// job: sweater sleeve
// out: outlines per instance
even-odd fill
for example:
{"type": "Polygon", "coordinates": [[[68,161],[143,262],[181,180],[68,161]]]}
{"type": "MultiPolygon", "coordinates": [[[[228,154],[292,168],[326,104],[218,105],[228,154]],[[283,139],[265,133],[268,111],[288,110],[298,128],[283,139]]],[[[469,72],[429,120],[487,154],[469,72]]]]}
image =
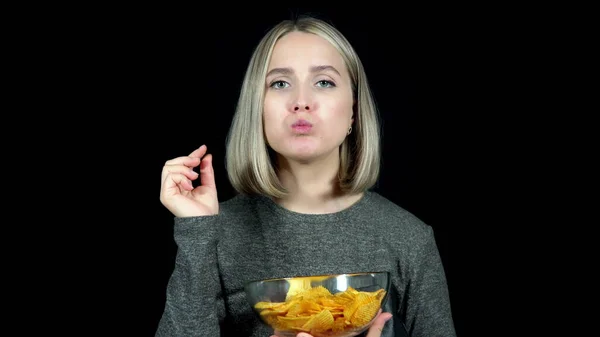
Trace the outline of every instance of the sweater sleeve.
{"type": "Polygon", "coordinates": [[[220,336],[220,328],[217,304],[221,291],[217,263],[217,216],[175,218],[174,238],[178,248],[174,268],[167,285],[166,302],[164,310],[155,335],[172,337],[183,336],[220,336]]]}
{"type": "Polygon", "coordinates": [[[426,236],[414,252],[411,271],[411,279],[407,291],[406,316],[407,328],[411,337],[456,337],[452,315],[446,278],[440,255],[437,247],[432,228],[427,226],[426,236]]]}

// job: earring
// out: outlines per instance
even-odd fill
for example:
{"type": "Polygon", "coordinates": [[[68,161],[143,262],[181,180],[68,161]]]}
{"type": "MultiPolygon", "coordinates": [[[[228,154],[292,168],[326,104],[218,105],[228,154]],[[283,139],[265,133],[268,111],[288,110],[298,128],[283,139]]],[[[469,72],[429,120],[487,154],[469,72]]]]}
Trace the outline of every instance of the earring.
{"type": "Polygon", "coordinates": [[[348,130],[347,135],[351,135],[350,134],[352,131],[352,126],[350,126],[348,130]]]}

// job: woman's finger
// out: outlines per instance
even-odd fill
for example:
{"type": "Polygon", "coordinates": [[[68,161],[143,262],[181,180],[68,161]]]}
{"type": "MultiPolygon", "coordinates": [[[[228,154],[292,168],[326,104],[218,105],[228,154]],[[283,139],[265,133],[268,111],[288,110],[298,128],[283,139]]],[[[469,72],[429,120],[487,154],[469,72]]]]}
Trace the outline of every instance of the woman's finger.
{"type": "Polygon", "coordinates": [[[193,169],[186,166],[180,165],[176,165],[174,166],[165,166],[164,168],[165,176],[169,175],[177,174],[181,174],[185,176],[189,179],[191,180],[195,180],[198,176],[199,174],[193,170],[193,169]]]}
{"type": "Polygon", "coordinates": [[[205,145],[203,145],[198,148],[190,153],[189,157],[191,157],[202,158],[205,154],[207,150],[207,146],[205,145]]]}
{"type": "Polygon", "coordinates": [[[366,337],[380,337],[381,335],[386,322],[392,317],[392,313],[381,313],[376,317],[374,322],[370,328],[369,327],[368,333],[366,337]]]}
{"type": "Polygon", "coordinates": [[[200,160],[206,153],[207,149],[206,145],[203,145],[193,151],[187,156],[183,156],[171,159],[165,162],[165,166],[179,165],[183,165],[194,168],[200,164],[200,160]]]}
{"type": "Polygon", "coordinates": [[[174,158],[166,161],[164,165],[166,167],[170,166],[183,165],[189,167],[197,167],[200,162],[200,157],[182,156],[180,157],[174,158]]]}
{"type": "Polygon", "coordinates": [[[200,179],[202,186],[210,187],[216,189],[214,170],[212,164],[212,154],[207,154],[202,160],[200,167],[200,179]]]}
{"type": "Polygon", "coordinates": [[[185,175],[177,173],[169,173],[165,178],[163,189],[166,195],[172,195],[177,194],[177,190],[180,186],[185,190],[190,191],[194,189],[192,183],[185,175]]]}

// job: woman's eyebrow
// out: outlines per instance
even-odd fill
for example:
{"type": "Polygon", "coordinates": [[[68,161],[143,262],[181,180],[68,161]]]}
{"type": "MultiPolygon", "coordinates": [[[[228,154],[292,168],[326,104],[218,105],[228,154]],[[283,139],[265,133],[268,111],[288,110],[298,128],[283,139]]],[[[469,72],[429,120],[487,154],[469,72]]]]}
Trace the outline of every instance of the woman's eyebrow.
{"type": "MultiPolygon", "coordinates": [[[[271,76],[275,74],[285,75],[289,75],[294,73],[293,69],[288,67],[283,67],[281,68],[274,68],[267,73],[267,77],[271,76]]],[[[314,66],[310,68],[311,73],[312,72],[331,71],[335,72],[338,76],[342,76],[341,75],[338,70],[334,67],[330,65],[320,65],[318,66],[314,66]]]]}
{"type": "Polygon", "coordinates": [[[330,65],[318,65],[320,66],[315,66],[311,67],[311,72],[334,71],[338,76],[341,76],[340,72],[334,67],[330,65]]]}

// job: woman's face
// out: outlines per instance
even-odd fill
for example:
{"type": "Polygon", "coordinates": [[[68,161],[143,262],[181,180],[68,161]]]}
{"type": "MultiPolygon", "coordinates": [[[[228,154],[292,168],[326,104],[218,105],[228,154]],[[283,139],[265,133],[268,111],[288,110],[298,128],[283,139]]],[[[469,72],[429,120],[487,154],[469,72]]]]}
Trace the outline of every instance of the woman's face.
{"type": "Polygon", "coordinates": [[[267,72],[263,119],[265,134],[269,146],[278,153],[289,159],[305,162],[326,157],[331,154],[338,155],[340,146],[344,140],[353,121],[353,95],[350,79],[341,55],[330,43],[317,35],[299,32],[293,32],[281,38],[275,45],[267,72]]]}

